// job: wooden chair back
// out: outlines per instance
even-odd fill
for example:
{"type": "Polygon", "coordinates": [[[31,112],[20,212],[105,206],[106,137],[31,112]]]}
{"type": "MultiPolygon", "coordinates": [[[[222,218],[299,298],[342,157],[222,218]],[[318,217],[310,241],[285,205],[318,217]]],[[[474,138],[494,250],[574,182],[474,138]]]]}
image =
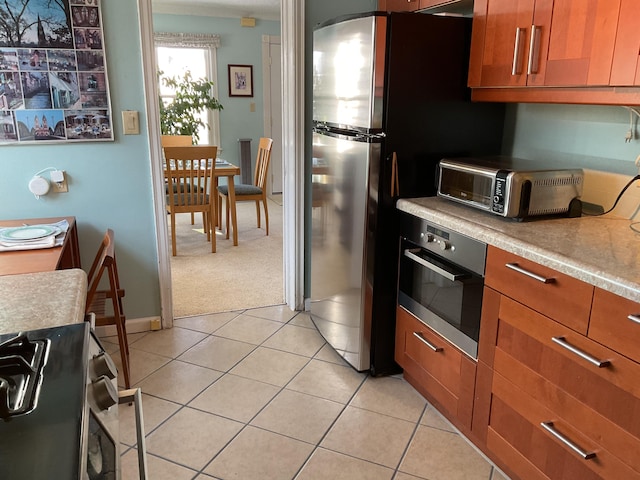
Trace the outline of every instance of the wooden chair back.
{"type": "Polygon", "coordinates": [[[173,255],[176,256],[175,231],[175,213],[194,213],[201,212],[203,216],[203,226],[207,235],[207,240],[212,242],[212,252],[215,252],[215,236],[211,237],[211,222],[215,217],[214,201],[211,194],[215,189],[215,179],[214,174],[217,146],[185,146],[181,147],[164,147],[165,159],[164,177],[167,183],[166,196],[166,208],[171,217],[173,255]]]}
{"type": "Polygon", "coordinates": [[[85,314],[93,313],[95,317],[95,326],[102,326],[115,325],[119,343],[125,387],[130,389],[130,373],[128,341],[126,335],[125,318],[122,299],[126,293],[120,286],[115,253],[114,231],[109,228],[105,234],[88,274],[88,289],[86,301],[85,314]]]}
{"type": "Polygon", "coordinates": [[[266,187],[268,176],[268,171],[270,162],[273,139],[264,137],[260,138],[257,155],[254,176],[254,185],[262,189],[266,196],[266,187]]]}
{"type": "Polygon", "coordinates": [[[193,145],[193,138],[189,135],[161,135],[161,147],[189,146],[193,145]]]}

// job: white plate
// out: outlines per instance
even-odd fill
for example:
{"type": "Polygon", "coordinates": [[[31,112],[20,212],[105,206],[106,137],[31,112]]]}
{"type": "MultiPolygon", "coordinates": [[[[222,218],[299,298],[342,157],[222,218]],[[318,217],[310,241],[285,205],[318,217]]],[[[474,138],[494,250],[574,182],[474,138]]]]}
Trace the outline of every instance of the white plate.
{"type": "Polygon", "coordinates": [[[47,225],[35,225],[33,226],[26,226],[10,228],[7,228],[0,231],[0,240],[7,242],[21,242],[41,239],[52,235],[56,235],[62,231],[58,227],[47,225]]]}

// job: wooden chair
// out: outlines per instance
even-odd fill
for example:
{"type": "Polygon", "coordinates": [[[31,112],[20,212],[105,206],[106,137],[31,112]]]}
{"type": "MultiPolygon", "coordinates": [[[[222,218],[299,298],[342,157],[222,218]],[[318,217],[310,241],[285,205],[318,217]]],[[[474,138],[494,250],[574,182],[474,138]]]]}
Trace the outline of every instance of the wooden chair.
{"type": "MultiPolygon", "coordinates": [[[[235,184],[235,198],[236,202],[245,201],[255,201],[257,218],[257,227],[261,228],[260,201],[264,204],[266,235],[269,235],[269,225],[267,201],[267,191],[266,187],[270,162],[273,140],[270,138],[260,138],[253,181],[253,185],[243,184],[235,184]]],[[[216,188],[220,199],[225,199],[226,209],[226,238],[229,239],[229,220],[230,206],[228,196],[228,188],[225,184],[216,188]]],[[[222,209],[222,202],[218,201],[218,218],[221,219],[222,209]]]]}
{"type": "MultiPolygon", "coordinates": [[[[189,135],[161,135],[161,145],[163,149],[166,147],[185,146],[189,146],[193,145],[193,138],[189,135]]],[[[191,224],[194,225],[194,215],[195,214],[191,213],[191,224]]]]}
{"type": "Polygon", "coordinates": [[[93,313],[95,317],[95,326],[115,325],[119,344],[125,388],[130,388],[130,366],[129,351],[122,300],[125,294],[124,290],[120,287],[115,254],[114,231],[108,228],[88,274],[88,287],[85,314],[93,313]],[[108,289],[100,289],[105,271],[107,273],[108,283],[108,289]],[[111,306],[107,309],[109,302],[111,306]]]}
{"type": "Polygon", "coordinates": [[[203,227],[207,235],[207,241],[211,241],[212,247],[212,253],[216,251],[214,198],[210,194],[215,185],[214,172],[217,146],[185,146],[183,147],[168,147],[164,148],[165,156],[165,166],[164,173],[167,183],[166,206],[167,211],[171,216],[172,250],[173,257],[177,254],[176,242],[175,213],[194,213],[201,212],[203,219],[203,227]]]}

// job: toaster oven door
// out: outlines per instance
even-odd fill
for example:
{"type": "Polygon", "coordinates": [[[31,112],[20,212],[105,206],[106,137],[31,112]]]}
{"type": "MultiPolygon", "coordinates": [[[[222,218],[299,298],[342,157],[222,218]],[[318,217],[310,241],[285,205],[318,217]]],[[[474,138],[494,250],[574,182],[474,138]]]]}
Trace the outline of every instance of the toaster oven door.
{"type": "Polygon", "coordinates": [[[440,168],[437,195],[451,200],[466,204],[485,211],[492,211],[492,206],[495,177],[495,171],[481,168],[474,168],[470,166],[464,166],[444,165],[441,163],[440,168]]]}

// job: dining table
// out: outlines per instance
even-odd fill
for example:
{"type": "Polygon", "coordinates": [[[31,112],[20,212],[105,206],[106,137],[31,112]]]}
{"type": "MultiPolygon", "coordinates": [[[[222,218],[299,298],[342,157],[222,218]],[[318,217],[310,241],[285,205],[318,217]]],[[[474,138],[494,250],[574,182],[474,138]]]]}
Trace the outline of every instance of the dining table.
{"type": "Polygon", "coordinates": [[[67,230],[62,241],[51,247],[43,248],[19,250],[0,248],[0,276],[52,271],[66,269],[81,268],[77,228],[75,216],[66,217],[32,218],[5,220],[0,220],[0,229],[14,227],[57,224],[66,220],[67,230]]]}

